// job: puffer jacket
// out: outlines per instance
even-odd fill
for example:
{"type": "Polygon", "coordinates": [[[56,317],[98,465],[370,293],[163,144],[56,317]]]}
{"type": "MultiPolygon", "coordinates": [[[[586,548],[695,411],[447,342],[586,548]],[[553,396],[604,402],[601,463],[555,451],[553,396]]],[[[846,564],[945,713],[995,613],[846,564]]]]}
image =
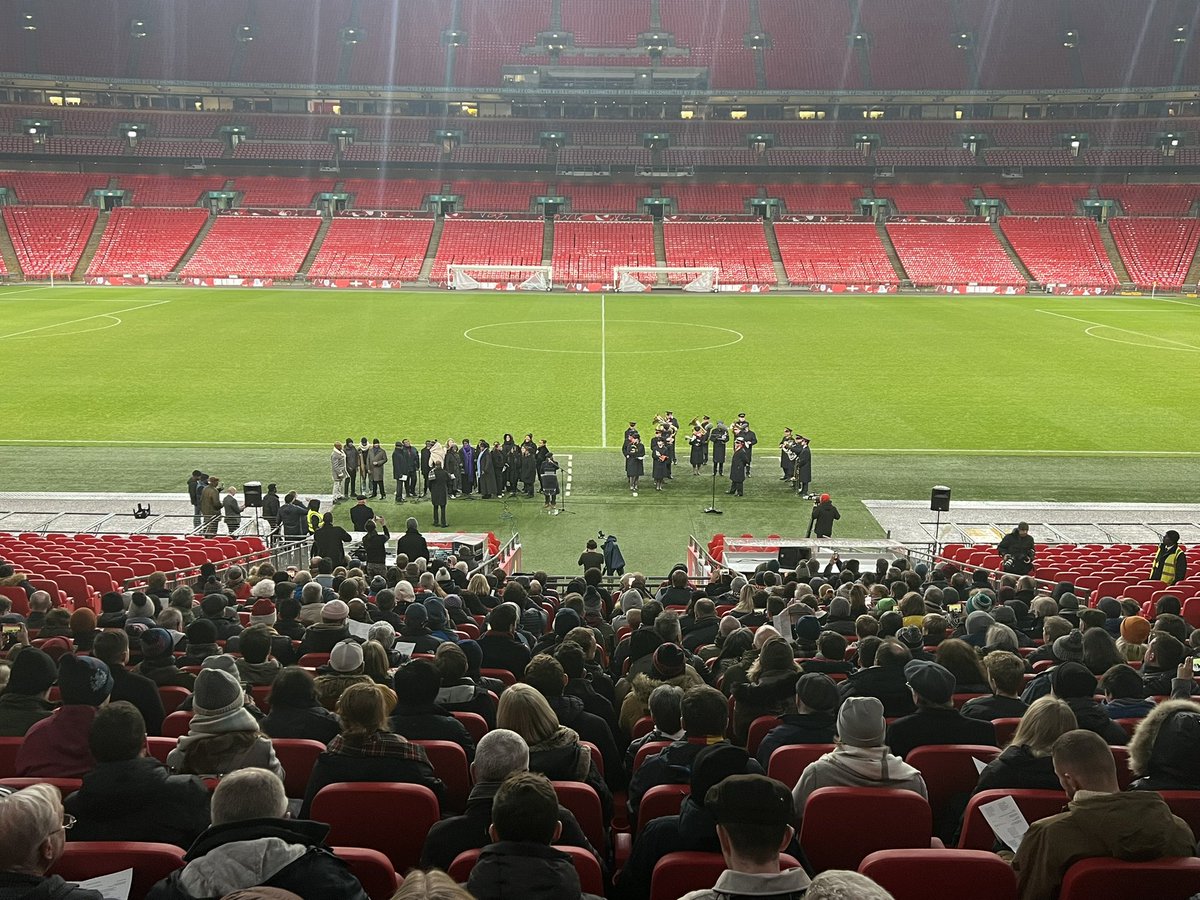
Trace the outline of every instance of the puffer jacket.
{"type": "Polygon", "coordinates": [[[579,879],[570,856],[549,846],[530,842],[499,842],[484,847],[467,883],[467,891],[478,900],[562,900],[579,897],[589,898],[593,895],[582,894],[579,879]]]}
{"type": "Polygon", "coordinates": [[[671,679],[661,680],[646,674],[639,674],[632,679],[629,692],[624,698],[619,715],[619,725],[623,734],[630,735],[637,720],[649,714],[648,699],[654,689],[663,684],[678,686],[685,691],[692,687],[703,685],[703,680],[692,670],[671,679]]]}

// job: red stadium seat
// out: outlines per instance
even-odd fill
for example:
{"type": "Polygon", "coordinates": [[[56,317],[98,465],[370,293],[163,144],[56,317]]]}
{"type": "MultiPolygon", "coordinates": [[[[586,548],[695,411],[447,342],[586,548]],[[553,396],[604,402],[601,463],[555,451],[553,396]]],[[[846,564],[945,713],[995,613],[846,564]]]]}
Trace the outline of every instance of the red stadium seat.
{"type": "Polygon", "coordinates": [[[445,803],[447,811],[457,813],[465,809],[471,786],[471,774],[465,750],[462,746],[451,741],[439,740],[415,740],[410,743],[423,747],[425,751],[432,768],[445,785],[445,803]]]}
{"type": "Polygon", "coordinates": [[[650,741],[640,747],[635,755],[632,772],[636,772],[647,758],[660,752],[672,743],[669,741],[650,741]]]}
{"type": "Polygon", "coordinates": [[[938,896],[969,896],[976,900],[1017,900],[1017,878],[1010,864],[992,852],[936,849],[877,850],[862,861],[857,870],[888,891],[895,900],[925,900],[931,895],[931,886],[935,885],[938,896]]]}
{"type": "Polygon", "coordinates": [[[1132,896],[1186,898],[1200,891],[1200,859],[1193,857],[1179,858],[1166,858],[1148,862],[1129,862],[1106,858],[1087,859],[1074,863],[1066,872],[1058,896],[1059,900],[1127,900],[1132,896]]]}
{"type": "Polygon", "coordinates": [[[1002,718],[992,720],[998,745],[1002,748],[1007,747],[1011,740],[1020,722],[1020,718],[1002,718]]]}
{"type": "Polygon", "coordinates": [[[164,713],[168,715],[176,711],[181,703],[191,696],[191,691],[181,686],[175,685],[158,686],[158,693],[164,709],[164,713]]]}
{"type": "Polygon", "coordinates": [[[188,735],[190,722],[193,715],[192,710],[176,710],[165,717],[163,722],[162,731],[162,737],[178,738],[188,735]]]}
{"type": "Polygon", "coordinates": [[[779,716],[761,716],[754,719],[749,728],[746,749],[748,754],[752,757],[756,756],[758,747],[769,731],[780,724],[779,716]]]}
{"type": "Polygon", "coordinates": [[[856,869],[865,857],[878,850],[891,849],[929,849],[932,844],[932,813],[926,799],[912,791],[868,788],[827,787],[811,792],[805,805],[800,834],[800,842],[814,870],[818,872],[830,869],[856,869]],[[904,823],[902,828],[895,828],[893,823],[904,823]]]}
{"type": "Polygon", "coordinates": [[[603,854],[607,841],[601,803],[598,795],[592,786],[582,782],[562,781],[554,781],[553,785],[561,805],[574,814],[582,830],[594,848],[603,854]]]}
{"type": "Polygon", "coordinates": [[[147,736],[147,748],[148,754],[161,762],[165,764],[168,754],[177,746],[177,739],[173,737],[165,737],[147,736]]]}
{"type": "Polygon", "coordinates": [[[513,673],[505,669],[480,668],[480,672],[482,677],[495,679],[500,681],[507,687],[516,684],[517,680],[513,673]]]}
{"type": "Polygon", "coordinates": [[[489,730],[485,719],[479,714],[470,712],[454,711],[451,715],[464,726],[471,737],[476,744],[486,735],[489,730]]]}
{"type": "Polygon", "coordinates": [[[691,793],[690,785],[684,784],[654,785],[644,794],[639,805],[635,833],[640,833],[646,824],[657,818],[679,814],[683,802],[691,793]]]}
{"type": "Polygon", "coordinates": [[[347,863],[370,900],[390,900],[402,880],[395,871],[389,858],[379,851],[357,847],[334,846],[329,849],[340,859],[347,863]]]}
{"type": "MultiPolygon", "coordinates": [[[[554,849],[569,855],[580,879],[581,892],[603,897],[606,893],[602,871],[595,857],[584,849],[580,847],[556,845],[554,849]]],[[[448,869],[447,874],[458,883],[464,884],[468,881],[471,872],[479,858],[481,851],[476,849],[462,852],[452,862],[448,869]]]]}
{"type": "MultiPolygon", "coordinates": [[[[675,900],[692,891],[712,887],[726,867],[722,854],[688,851],[668,853],[656,862],[651,879],[650,900],[675,900]]],[[[780,865],[782,869],[800,868],[800,863],[787,854],[780,854],[780,865]]]]}
{"type": "Polygon", "coordinates": [[[636,721],[632,731],[631,738],[636,739],[642,737],[651,732],[654,728],[654,720],[649,716],[643,716],[636,721]]]}
{"type": "Polygon", "coordinates": [[[155,884],[184,865],[184,850],[173,845],[161,843],[118,842],[66,842],[62,855],[51,868],[49,873],[58,875],[68,882],[77,882],[112,873],[123,868],[133,868],[133,881],[130,898],[143,898],[155,884]]]}
{"type": "Polygon", "coordinates": [[[71,793],[80,789],[83,779],[74,778],[28,777],[12,777],[0,779],[0,785],[17,790],[36,784],[49,784],[57,788],[64,798],[71,793]]]}
{"type": "Polygon", "coordinates": [[[791,788],[797,784],[805,768],[811,763],[835,748],[835,744],[803,744],[779,747],[772,752],[768,765],[768,775],[791,788]]]}
{"type": "Polygon", "coordinates": [[[967,798],[973,793],[978,782],[978,773],[974,760],[989,764],[999,753],[999,748],[982,745],[927,745],[914,748],[904,760],[921,772],[927,788],[929,805],[933,813],[936,832],[946,836],[958,822],[958,813],[967,798]]]}
{"type": "Polygon", "coordinates": [[[421,785],[398,783],[347,782],[325,786],[318,792],[312,803],[310,818],[331,825],[328,843],[379,850],[388,857],[396,871],[403,874],[418,864],[425,837],[440,817],[439,803],[430,789],[421,785]],[[388,828],[378,827],[381,822],[390,823],[388,828]]]}
{"type": "Polygon", "coordinates": [[[996,836],[978,808],[985,804],[1011,795],[1029,823],[1061,812],[1066,808],[1067,800],[1065,793],[1060,791],[999,789],[982,791],[972,796],[967,804],[958,843],[959,849],[974,850],[992,850],[996,836]]]}
{"type": "Polygon", "coordinates": [[[277,758],[285,773],[285,792],[290,799],[304,798],[312,771],[318,758],[327,749],[320,741],[304,739],[272,739],[272,745],[277,758]]]}
{"type": "Polygon", "coordinates": [[[23,737],[0,737],[0,778],[17,777],[16,766],[16,758],[23,741],[23,737]]]}

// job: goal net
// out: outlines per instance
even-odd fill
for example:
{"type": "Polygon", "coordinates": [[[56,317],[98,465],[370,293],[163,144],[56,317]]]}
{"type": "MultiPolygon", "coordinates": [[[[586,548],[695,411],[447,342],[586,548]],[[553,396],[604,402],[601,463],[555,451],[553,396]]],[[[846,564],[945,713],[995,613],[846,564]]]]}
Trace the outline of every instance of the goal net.
{"type": "Polygon", "coordinates": [[[651,290],[660,281],[660,276],[664,276],[668,287],[679,288],[691,292],[714,292],[718,290],[719,278],[719,269],[715,267],[644,267],[616,266],[614,270],[614,289],[618,292],[641,292],[651,290]]]}
{"type": "Polygon", "coordinates": [[[550,291],[553,285],[553,274],[551,266],[448,264],[447,269],[446,287],[457,290],[473,290],[550,291]]]}

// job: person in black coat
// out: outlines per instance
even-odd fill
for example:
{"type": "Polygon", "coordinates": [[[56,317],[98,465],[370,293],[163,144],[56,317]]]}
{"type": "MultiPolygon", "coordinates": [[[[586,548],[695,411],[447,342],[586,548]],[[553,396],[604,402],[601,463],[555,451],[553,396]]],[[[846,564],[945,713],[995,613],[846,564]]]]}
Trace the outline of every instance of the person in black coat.
{"type": "Polygon", "coordinates": [[[904,674],[910,686],[917,709],[914,714],[902,718],[888,726],[886,743],[895,755],[903,758],[916,747],[928,745],[961,744],[996,745],[995,730],[991,722],[964,717],[952,704],[956,680],[950,671],[937,663],[914,659],[904,667],[904,674]]]}
{"type": "Polygon", "coordinates": [[[657,434],[651,441],[650,450],[652,465],[652,475],[656,491],[662,491],[665,480],[670,477],[671,468],[669,450],[666,440],[661,434],[657,434]]]}
{"type": "Polygon", "coordinates": [[[528,497],[533,497],[536,491],[538,483],[536,458],[533,451],[527,446],[522,446],[515,457],[515,463],[519,480],[521,484],[524,495],[528,497]]]}
{"type": "Polygon", "coordinates": [[[483,499],[490,499],[500,492],[495,466],[495,457],[486,440],[480,440],[476,448],[476,453],[479,491],[483,499]]]}
{"type": "Polygon", "coordinates": [[[475,749],[474,741],[463,725],[449,712],[438,706],[435,701],[441,687],[441,676],[434,663],[424,659],[414,659],[395,671],[393,682],[398,702],[388,724],[391,731],[410,740],[436,740],[453,742],[463,747],[469,763],[474,759],[475,749]]]}
{"type": "Polygon", "coordinates": [[[692,433],[687,439],[690,446],[689,461],[693,469],[694,475],[699,475],[701,467],[705,464],[707,453],[707,435],[698,423],[694,425],[692,433]]]}
{"type": "Polygon", "coordinates": [[[209,792],[201,778],[188,775],[171,775],[162,763],[146,754],[146,727],[138,710],[129,702],[115,701],[100,709],[93,720],[89,736],[89,747],[97,766],[83,778],[82,788],[65,798],[64,809],[78,820],[68,836],[71,841],[109,841],[162,842],[188,848],[209,825],[209,792]]]}
{"type": "Polygon", "coordinates": [[[726,460],[727,446],[730,439],[730,431],[720,419],[709,433],[709,439],[711,446],[711,454],[715,475],[725,475],[724,469],[726,460]]]}
{"type": "Polygon", "coordinates": [[[149,890],[146,900],[187,900],[220,896],[255,887],[267,885],[307,897],[333,897],[339,900],[369,900],[347,863],[337,858],[325,844],[330,828],[324,823],[287,819],[287,801],[281,779],[264,769],[246,768],[227,774],[214,791],[211,806],[213,823],[186,852],[184,867],[176,870],[149,890]]]}
{"type": "Polygon", "coordinates": [[[644,460],[646,453],[646,449],[637,432],[632,432],[623,447],[623,454],[625,458],[625,470],[631,492],[637,497],[640,477],[644,474],[644,460]]]}
{"type": "Polygon", "coordinates": [[[292,666],[281,670],[274,680],[269,697],[269,713],[260,723],[261,730],[270,737],[285,739],[311,739],[327,744],[340,733],[341,725],[336,715],[321,706],[316,695],[313,676],[305,669],[292,666]]]}
{"type": "Polygon", "coordinates": [[[526,668],[532,657],[529,649],[515,634],[519,611],[515,604],[503,603],[488,613],[488,630],[476,641],[483,654],[483,668],[506,669],[518,679],[522,678],[526,668]]]}
{"type": "Polygon", "coordinates": [[[150,679],[126,668],[130,658],[128,637],[124,631],[107,631],[97,636],[92,654],[106,664],[113,677],[113,685],[110,701],[127,701],[135,707],[143,720],[145,733],[156,736],[160,734],[165,713],[158,690],[158,685],[150,679]]]}
{"type": "Polygon", "coordinates": [[[500,456],[503,466],[502,492],[515,494],[517,490],[517,485],[520,478],[520,448],[516,443],[512,434],[506,433],[503,437],[503,441],[500,448],[500,456]]]}
{"type": "Polygon", "coordinates": [[[808,437],[799,436],[795,452],[796,458],[793,473],[793,480],[796,486],[797,493],[803,496],[808,494],[809,486],[812,480],[812,468],[810,444],[808,437]]]}
{"type": "Polygon", "coordinates": [[[269,534],[272,538],[277,536],[280,526],[279,514],[281,507],[281,499],[277,492],[277,486],[274,482],[267,485],[267,490],[262,499],[262,508],[261,513],[268,526],[269,534]]]}
{"type": "Polygon", "coordinates": [[[840,519],[840,513],[833,504],[829,494],[822,494],[812,510],[810,524],[806,537],[812,536],[814,529],[817,538],[828,538],[832,536],[833,525],[834,521],[840,519]]]}
{"type": "Polygon", "coordinates": [[[1095,732],[1109,744],[1123,746],[1128,743],[1129,738],[1124,729],[1113,720],[1094,698],[1098,683],[1094,675],[1080,662],[1064,662],[1050,671],[1050,685],[1053,696],[1065,701],[1075,715],[1078,728],[1095,732]]]}
{"type": "Polygon", "coordinates": [[[431,465],[427,482],[429,496],[433,507],[433,523],[435,527],[446,527],[446,507],[449,495],[450,475],[444,470],[441,460],[434,460],[431,465]]]}
{"type": "Polygon", "coordinates": [[[398,555],[405,555],[411,563],[419,558],[429,559],[430,555],[428,545],[425,538],[419,531],[417,518],[409,517],[406,521],[406,530],[397,540],[396,551],[398,555]]]}
{"type": "Polygon", "coordinates": [[[331,560],[333,567],[345,566],[347,562],[344,545],[352,540],[350,534],[342,527],[334,524],[332,512],[326,512],[323,516],[321,526],[314,533],[312,547],[312,555],[331,560]]]}
{"type": "Polygon", "coordinates": [[[835,741],[836,713],[841,700],[835,682],[825,674],[809,673],[801,676],[796,682],[795,692],[797,712],[784,714],[780,718],[781,724],[772,729],[759,744],[756,757],[764,770],[768,769],[771,754],[780,747],[798,744],[829,744],[835,741]]]}
{"type": "Polygon", "coordinates": [[[496,703],[485,686],[476,682],[468,675],[469,663],[465,652],[456,643],[444,642],[436,649],[434,663],[442,680],[434,702],[441,708],[449,712],[469,712],[482,716],[489,730],[495,729],[496,703]]]}
{"type": "Polygon", "coordinates": [[[1035,702],[1024,715],[1008,747],[980,772],[975,792],[996,789],[1008,789],[1061,790],[1061,785],[1054,770],[1051,750],[1054,740],[1077,727],[1077,720],[1068,705],[1057,698],[1043,697],[1035,702]]]}
{"type": "Polygon", "coordinates": [[[748,447],[739,439],[735,444],[735,450],[730,465],[730,478],[731,486],[727,493],[738,496],[744,496],[744,484],[749,472],[749,456],[748,447]]]}
{"type": "Polygon", "coordinates": [[[283,538],[297,540],[304,538],[307,533],[307,511],[304,505],[298,501],[297,494],[293,491],[285,495],[283,504],[277,512],[283,538]]]}
{"type": "MultiPolygon", "coordinates": [[[[520,735],[508,730],[492,730],[480,740],[473,768],[475,780],[463,815],[445,819],[434,825],[427,835],[422,850],[420,868],[434,867],[446,870],[460,852],[482,848],[492,841],[487,831],[492,823],[492,804],[500,785],[513,774],[528,771],[529,747],[520,735]]],[[[603,861],[589,842],[573,814],[560,804],[559,820],[562,824],[562,832],[556,844],[581,847],[592,853],[603,866],[603,861]]]]}
{"type": "Polygon", "coordinates": [[[883,703],[885,717],[906,717],[916,711],[916,706],[903,669],[911,660],[911,653],[897,641],[890,640],[879,644],[871,660],[863,659],[864,644],[870,639],[865,639],[859,643],[860,662],[864,667],[839,684],[839,693],[843,699],[852,696],[874,696],[883,703]]]}

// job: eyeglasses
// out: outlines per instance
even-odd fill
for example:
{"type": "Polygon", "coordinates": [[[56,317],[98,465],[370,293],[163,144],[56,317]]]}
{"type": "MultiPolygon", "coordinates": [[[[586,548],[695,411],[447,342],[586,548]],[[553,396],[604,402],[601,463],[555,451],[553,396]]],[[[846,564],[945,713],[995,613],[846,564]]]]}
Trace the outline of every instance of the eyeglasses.
{"type": "Polygon", "coordinates": [[[64,831],[70,830],[76,823],[76,818],[72,815],[68,813],[64,813],[61,826],[64,831]]]}

